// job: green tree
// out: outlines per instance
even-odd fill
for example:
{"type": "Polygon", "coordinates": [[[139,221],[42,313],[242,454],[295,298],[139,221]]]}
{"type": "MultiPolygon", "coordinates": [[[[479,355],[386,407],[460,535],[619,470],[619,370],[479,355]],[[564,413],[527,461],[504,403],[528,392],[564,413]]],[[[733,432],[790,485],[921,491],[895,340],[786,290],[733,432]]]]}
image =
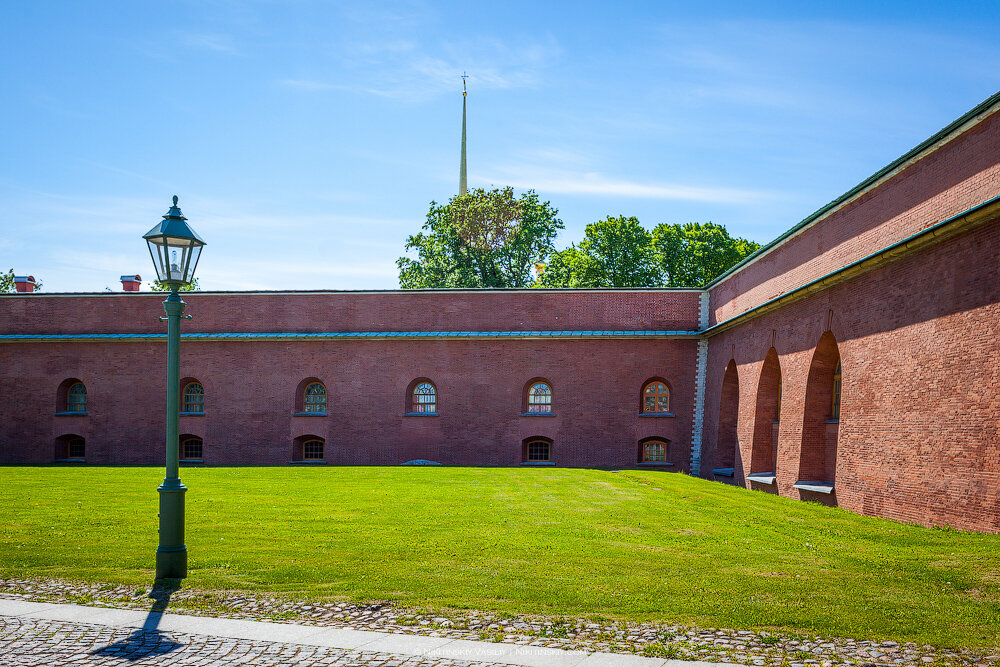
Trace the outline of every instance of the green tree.
{"type": "Polygon", "coordinates": [[[651,234],[643,228],[637,218],[620,216],[610,217],[586,226],[584,240],[564,250],[553,254],[539,278],[538,285],[546,287],[612,287],[621,288],[658,286],[662,283],[661,272],[653,246],[651,234]]]}
{"type": "Polygon", "coordinates": [[[400,286],[404,288],[447,288],[480,287],[488,288],[525,287],[531,284],[531,268],[535,263],[544,261],[554,249],[554,241],[563,224],[557,217],[558,211],[547,202],[540,202],[536,193],[530,190],[516,198],[512,187],[488,190],[479,188],[453,198],[444,206],[432,201],[421,232],[408,238],[404,249],[417,251],[417,258],[402,257],[397,260],[400,286]]]}
{"type": "Polygon", "coordinates": [[[710,223],[660,224],[652,231],[652,244],[669,287],[701,287],[710,282],[734,265],[760,248],[759,244],[749,240],[730,236],[726,227],[710,223]]]}
{"type": "MultiPolygon", "coordinates": [[[[171,291],[171,287],[166,284],[159,281],[160,280],[155,280],[150,283],[150,288],[152,291],[163,292],[171,291]]],[[[177,291],[200,291],[197,277],[190,283],[179,287],[177,291]]]]}
{"type": "MultiPolygon", "coordinates": [[[[12,268],[5,273],[0,273],[0,293],[10,293],[16,291],[14,280],[15,274],[12,268]]],[[[37,280],[33,291],[40,291],[42,287],[42,280],[37,280]]]]}

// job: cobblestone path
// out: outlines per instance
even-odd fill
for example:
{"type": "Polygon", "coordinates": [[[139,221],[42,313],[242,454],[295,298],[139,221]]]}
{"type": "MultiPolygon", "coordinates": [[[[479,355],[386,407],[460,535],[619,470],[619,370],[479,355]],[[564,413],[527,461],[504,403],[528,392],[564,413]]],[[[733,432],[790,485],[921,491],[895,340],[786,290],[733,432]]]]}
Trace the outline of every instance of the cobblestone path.
{"type": "Polygon", "coordinates": [[[173,665],[189,667],[251,665],[255,667],[284,667],[293,665],[391,667],[505,667],[497,663],[397,655],[254,640],[237,639],[129,628],[118,628],[81,623],[0,616],[0,666],[9,667],[80,665],[173,665]]]}

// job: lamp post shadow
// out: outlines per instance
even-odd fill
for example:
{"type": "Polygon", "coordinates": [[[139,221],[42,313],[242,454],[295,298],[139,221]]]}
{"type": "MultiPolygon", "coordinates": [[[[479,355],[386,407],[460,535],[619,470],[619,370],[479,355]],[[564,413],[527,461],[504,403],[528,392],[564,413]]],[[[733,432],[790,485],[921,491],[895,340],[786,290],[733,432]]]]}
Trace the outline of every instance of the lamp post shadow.
{"type": "Polygon", "coordinates": [[[126,638],[115,643],[90,651],[91,655],[113,657],[130,662],[135,662],[151,656],[163,655],[174,651],[184,646],[157,629],[162,616],[168,607],[171,595],[180,588],[180,579],[160,579],[155,582],[148,596],[153,603],[142,626],[126,638]]]}

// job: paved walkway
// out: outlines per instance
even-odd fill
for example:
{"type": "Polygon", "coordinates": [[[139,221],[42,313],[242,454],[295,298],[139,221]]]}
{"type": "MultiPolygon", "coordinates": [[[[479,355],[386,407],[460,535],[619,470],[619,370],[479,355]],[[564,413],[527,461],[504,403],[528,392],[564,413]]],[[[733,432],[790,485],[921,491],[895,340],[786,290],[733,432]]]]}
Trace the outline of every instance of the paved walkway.
{"type": "Polygon", "coordinates": [[[203,666],[214,665],[244,665],[286,667],[296,665],[410,667],[504,667],[510,665],[534,667],[727,667],[719,663],[688,662],[603,653],[591,653],[539,647],[289,624],[238,620],[25,601],[0,597],[0,663],[5,667],[73,665],[121,665],[125,664],[203,666]]]}

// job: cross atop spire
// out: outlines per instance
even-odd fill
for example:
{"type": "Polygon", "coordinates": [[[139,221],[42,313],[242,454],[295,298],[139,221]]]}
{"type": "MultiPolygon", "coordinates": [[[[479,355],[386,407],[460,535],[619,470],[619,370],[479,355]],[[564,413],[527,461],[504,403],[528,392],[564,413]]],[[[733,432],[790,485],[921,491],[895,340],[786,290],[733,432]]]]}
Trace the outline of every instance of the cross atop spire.
{"type": "Polygon", "coordinates": [[[466,150],[466,93],[467,95],[466,83],[467,75],[464,71],[462,77],[463,83],[463,101],[462,124],[461,149],[460,172],[459,191],[459,195],[467,193],[467,173],[466,150]]]}

